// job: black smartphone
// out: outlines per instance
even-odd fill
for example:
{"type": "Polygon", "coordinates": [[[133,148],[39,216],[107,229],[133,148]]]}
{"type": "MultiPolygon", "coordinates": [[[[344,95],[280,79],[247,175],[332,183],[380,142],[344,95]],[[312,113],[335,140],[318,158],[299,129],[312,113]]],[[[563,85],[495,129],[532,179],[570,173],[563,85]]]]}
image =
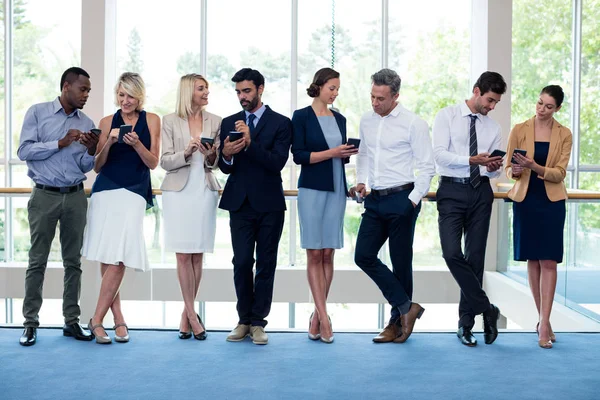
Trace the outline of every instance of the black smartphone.
{"type": "Polygon", "coordinates": [[[118,139],[118,143],[124,143],[123,140],[124,135],[128,133],[132,132],[132,125],[121,125],[120,127],[118,139]]]}
{"type": "Polygon", "coordinates": [[[102,132],[101,129],[94,128],[89,131],[97,136],[99,136],[101,133],[102,132]]]}
{"type": "MultiPolygon", "coordinates": [[[[526,156],[527,151],[522,149],[514,149],[513,154],[516,153],[523,155],[521,156],[526,156]]],[[[516,164],[517,164],[516,159],[515,161],[514,155],[511,160],[511,163],[516,164]]]]}
{"type": "Polygon", "coordinates": [[[230,131],[228,135],[229,139],[230,142],[234,142],[238,140],[243,138],[243,133],[235,131],[230,131]]]}
{"type": "Polygon", "coordinates": [[[503,157],[507,154],[505,153],[507,152],[497,149],[490,154],[490,157],[499,157],[497,156],[503,157]]]}
{"type": "Polygon", "coordinates": [[[356,138],[350,138],[347,140],[347,144],[349,145],[353,145],[355,148],[359,148],[361,140],[356,138]]]}
{"type": "Polygon", "coordinates": [[[212,147],[214,143],[214,139],[213,138],[201,137],[201,144],[207,147],[206,144],[208,144],[208,148],[212,148],[212,147]]]}

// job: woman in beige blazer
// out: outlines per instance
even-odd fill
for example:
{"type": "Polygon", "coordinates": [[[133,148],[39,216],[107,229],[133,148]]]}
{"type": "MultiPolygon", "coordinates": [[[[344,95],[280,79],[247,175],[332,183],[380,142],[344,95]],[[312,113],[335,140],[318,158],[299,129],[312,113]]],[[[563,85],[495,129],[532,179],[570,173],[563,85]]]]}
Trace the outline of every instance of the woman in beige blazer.
{"type": "Polygon", "coordinates": [[[515,261],[527,261],[528,279],[539,317],[537,326],[539,347],[551,349],[556,339],[550,324],[550,317],[557,279],[557,264],[563,261],[563,234],[566,211],[565,201],[567,197],[564,181],[572,147],[572,132],[553,118],[554,113],[560,110],[564,97],[561,86],[551,85],[542,89],[536,108],[536,115],[523,123],[516,125],[510,133],[507,152],[508,160],[505,168],[508,177],[517,181],[507,195],[513,200],[513,223],[514,257],[515,261]],[[515,149],[526,150],[526,156],[516,153],[515,149]]]}
{"type": "Polygon", "coordinates": [[[215,239],[217,206],[219,185],[212,171],[217,166],[221,118],[204,110],[208,102],[208,83],[202,75],[190,74],[182,77],[178,89],[177,112],[163,117],[162,132],[162,156],[160,162],[161,166],[167,173],[162,185],[163,197],[164,238],[166,250],[176,252],[178,276],[184,302],[184,308],[181,318],[179,333],[179,339],[189,339],[192,335],[199,340],[207,339],[203,322],[194,310],[194,301],[197,295],[202,274],[203,254],[213,252],[215,239]]]}

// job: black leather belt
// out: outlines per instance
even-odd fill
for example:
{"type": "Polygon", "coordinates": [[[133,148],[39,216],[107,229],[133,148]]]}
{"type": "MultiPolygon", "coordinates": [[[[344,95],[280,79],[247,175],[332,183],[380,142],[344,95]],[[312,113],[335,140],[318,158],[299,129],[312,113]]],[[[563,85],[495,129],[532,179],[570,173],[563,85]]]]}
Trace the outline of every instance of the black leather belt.
{"type": "MultiPolygon", "coordinates": [[[[450,183],[465,184],[463,185],[470,184],[470,178],[449,177],[445,176],[441,176],[440,179],[441,182],[450,183]]],[[[480,178],[480,182],[489,182],[489,177],[485,176],[481,176],[480,178]]]]}
{"type": "Polygon", "coordinates": [[[393,187],[385,189],[373,189],[372,188],[371,193],[381,196],[385,196],[391,194],[406,190],[412,190],[414,187],[414,183],[409,183],[402,185],[393,187]]]}
{"type": "Polygon", "coordinates": [[[78,185],[66,187],[56,187],[38,184],[36,182],[35,187],[39,189],[45,190],[62,193],[69,193],[76,192],[83,189],[83,183],[79,183],[78,185]]]}

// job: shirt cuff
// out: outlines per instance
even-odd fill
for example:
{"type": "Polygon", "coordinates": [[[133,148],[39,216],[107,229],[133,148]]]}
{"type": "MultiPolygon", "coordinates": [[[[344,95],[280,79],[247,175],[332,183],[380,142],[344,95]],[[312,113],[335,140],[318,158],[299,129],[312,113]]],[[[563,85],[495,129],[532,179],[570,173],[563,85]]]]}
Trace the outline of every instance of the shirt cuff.
{"type": "Polygon", "coordinates": [[[470,156],[461,156],[460,155],[459,160],[462,165],[470,165],[469,160],[470,160],[470,156]]]}
{"type": "Polygon", "coordinates": [[[422,198],[419,194],[416,189],[413,189],[409,195],[408,196],[409,200],[410,200],[416,205],[418,205],[422,198]]]}
{"type": "Polygon", "coordinates": [[[234,158],[233,155],[230,161],[226,160],[223,156],[223,162],[226,164],[231,166],[232,165],[233,165],[234,158]]]}

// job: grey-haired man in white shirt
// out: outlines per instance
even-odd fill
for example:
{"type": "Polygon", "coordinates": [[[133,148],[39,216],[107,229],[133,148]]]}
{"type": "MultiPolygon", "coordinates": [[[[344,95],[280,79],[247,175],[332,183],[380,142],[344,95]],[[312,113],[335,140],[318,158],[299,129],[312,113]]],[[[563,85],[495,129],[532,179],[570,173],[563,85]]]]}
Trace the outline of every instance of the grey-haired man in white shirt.
{"type": "Polygon", "coordinates": [[[403,344],[411,335],[416,319],[420,317],[424,310],[419,304],[412,302],[413,282],[412,272],[413,240],[416,221],[421,207],[421,200],[428,192],[431,180],[435,172],[432,146],[427,123],[398,103],[401,80],[395,70],[383,69],[372,76],[371,99],[373,110],[362,116],[360,124],[360,144],[357,159],[357,186],[350,189],[351,195],[365,197],[365,208],[358,234],[355,253],[355,263],[376,283],[391,306],[391,319],[385,329],[372,340],[378,343],[394,342],[403,344]],[[389,269],[378,257],[379,250],[389,238],[389,252],[393,270],[389,269]],[[366,182],[370,185],[371,191],[367,197],[366,182]]]}

